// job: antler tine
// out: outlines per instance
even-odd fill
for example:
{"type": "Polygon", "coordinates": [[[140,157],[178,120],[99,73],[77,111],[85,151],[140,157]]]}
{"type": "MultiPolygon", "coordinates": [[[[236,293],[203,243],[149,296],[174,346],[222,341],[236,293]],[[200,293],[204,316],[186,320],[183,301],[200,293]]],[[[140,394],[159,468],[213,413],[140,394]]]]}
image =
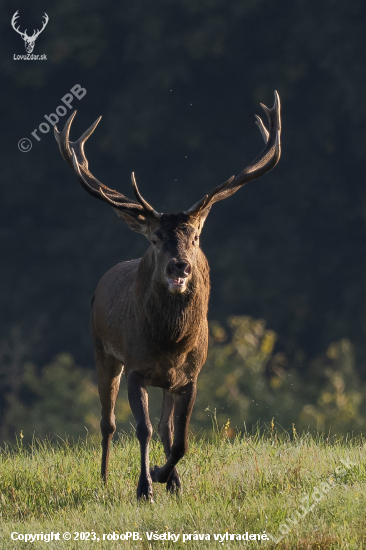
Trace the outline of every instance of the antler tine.
{"type": "Polygon", "coordinates": [[[210,208],[216,202],[232,195],[241,187],[248,182],[257,178],[271,170],[278,162],[281,154],[280,136],[281,132],[280,99],[276,90],[274,93],[274,106],[269,108],[262,104],[261,105],[268,118],[269,124],[269,131],[267,131],[261,118],[256,115],[256,123],[260,130],[266,146],[253,162],[246,167],[240,174],[232,178],[220,186],[216,187],[210,195],[207,195],[186,212],[191,215],[197,215],[204,209],[210,208]]]}
{"type": "Polygon", "coordinates": [[[256,119],[256,122],[255,122],[259,129],[261,133],[265,143],[265,145],[268,141],[269,133],[265,127],[265,126],[261,118],[257,115],[255,115],[256,119]]]}
{"type": "Polygon", "coordinates": [[[54,132],[55,138],[59,146],[60,151],[63,158],[72,168],[73,166],[72,157],[72,153],[69,144],[69,138],[70,128],[73,120],[77,112],[76,109],[66,122],[64,127],[62,131],[58,131],[56,124],[54,127],[54,132]]]}
{"type": "MultiPolygon", "coordinates": [[[[85,170],[85,176],[92,181],[97,184],[97,190],[101,187],[113,194],[119,195],[118,191],[111,190],[93,176],[88,169],[88,162],[84,150],[84,146],[86,141],[94,131],[96,127],[99,123],[102,117],[100,117],[87,129],[77,141],[73,142],[69,141],[70,128],[77,111],[75,110],[66,122],[63,130],[59,132],[55,124],[54,129],[55,137],[59,145],[60,151],[65,161],[74,169],[73,157],[72,152],[75,153],[78,164],[81,168],[85,170]]],[[[128,203],[128,199],[125,196],[125,198],[128,203]]]]}
{"type": "Polygon", "coordinates": [[[160,216],[160,214],[154,210],[154,208],[144,199],[139,191],[136,180],[134,172],[132,172],[131,177],[132,184],[134,193],[136,198],[138,201],[143,207],[145,209],[149,211],[155,215],[153,216],[160,216]]]}
{"type": "Polygon", "coordinates": [[[72,144],[74,151],[75,149],[76,156],[82,160],[82,164],[85,169],[88,169],[88,162],[85,155],[84,150],[84,145],[87,140],[94,131],[100,121],[102,117],[100,116],[82,135],[76,143],[72,144]]]}
{"type": "Polygon", "coordinates": [[[88,128],[76,142],[69,142],[70,127],[77,112],[76,109],[69,118],[66,123],[63,130],[59,132],[55,124],[54,129],[55,137],[58,143],[62,155],[65,161],[73,168],[73,162],[71,148],[75,151],[78,162],[80,164],[86,169],[88,169],[88,162],[85,156],[84,149],[84,145],[86,141],[94,131],[96,127],[99,123],[102,117],[100,117],[88,128]]]}
{"type": "Polygon", "coordinates": [[[141,197],[136,186],[140,204],[128,198],[122,194],[106,186],[93,176],[88,167],[88,162],[85,155],[84,149],[84,145],[86,141],[94,131],[101,118],[100,116],[82,135],[76,142],[70,142],[69,139],[71,125],[77,111],[74,112],[67,121],[64,128],[60,133],[55,125],[54,132],[63,158],[73,169],[76,173],[79,181],[85,190],[93,196],[110,204],[115,208],[123,210],[136,217],[141,214],[148,215],[155,217],[160,215],[141,197]]]}

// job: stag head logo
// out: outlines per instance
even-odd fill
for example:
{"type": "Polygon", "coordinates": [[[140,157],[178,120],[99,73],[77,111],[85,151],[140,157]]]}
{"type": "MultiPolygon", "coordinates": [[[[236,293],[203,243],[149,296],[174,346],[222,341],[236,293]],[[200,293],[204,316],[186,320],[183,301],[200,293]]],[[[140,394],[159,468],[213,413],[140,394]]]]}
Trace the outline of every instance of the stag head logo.
{"type": "Polygon", "coordinates": [[[48,15],[45,12],[44,16],[44,20],[41,30],[34,30],[32,36],[27,36],[27,28],[23,34],[16,26],[16,21],[19,16],[19,10],[17,10],[13,16],[11,22],[13,28],[22,38],[25,42],[25,49],[28,54],[32,53],[34,48],[35,42],[39,35],[44,29],[48,23],[49,19],[48,15]]]}

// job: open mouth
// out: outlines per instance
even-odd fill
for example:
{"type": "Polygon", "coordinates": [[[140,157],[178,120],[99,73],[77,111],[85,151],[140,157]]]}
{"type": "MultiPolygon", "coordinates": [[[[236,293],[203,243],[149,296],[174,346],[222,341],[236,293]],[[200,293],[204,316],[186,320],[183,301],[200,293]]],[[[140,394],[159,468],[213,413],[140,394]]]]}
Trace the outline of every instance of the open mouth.
{"type": "Polygon", "coordinates": [[[184,286],[185,284],[185,279],[183,278],[168,278],[168,281],[170,285],[178,287],[180,286],[184,286]]]}
{"type": "Polygon", "coordinates": [[[177,291],[184,290],[186,285],[187,279],[185,278],[178,278],[168,277],[167,280],[169,286],[169,290],[175,292],[173,291],[177,291]]]}

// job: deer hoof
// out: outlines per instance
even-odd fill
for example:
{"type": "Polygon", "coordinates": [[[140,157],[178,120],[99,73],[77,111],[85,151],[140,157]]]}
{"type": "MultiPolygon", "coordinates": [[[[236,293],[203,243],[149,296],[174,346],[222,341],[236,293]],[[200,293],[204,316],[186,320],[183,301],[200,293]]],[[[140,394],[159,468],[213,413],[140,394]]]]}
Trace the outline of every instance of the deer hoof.
{"type": "Polygon", "coordinates": [[[176,469],[174,467],[174,469],[168,479],[166,487],[167,491],[168,492],[172,494],[181,495],[182,493],[182,488],[180,478],[176,469]]]}
{"type": "Polygon", "coordinates": [[[153,494],[152,483],[147,480],[148,479],[142,480],[140,479],[138,484],[137,491],[137,499],[151,503],[154,503],[153,494]]]}

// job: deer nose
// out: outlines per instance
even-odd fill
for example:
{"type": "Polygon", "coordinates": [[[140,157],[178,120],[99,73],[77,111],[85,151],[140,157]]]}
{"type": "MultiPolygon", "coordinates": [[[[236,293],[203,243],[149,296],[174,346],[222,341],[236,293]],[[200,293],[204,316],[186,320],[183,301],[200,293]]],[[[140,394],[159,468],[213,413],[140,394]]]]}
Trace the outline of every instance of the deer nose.
{"type": "Polygon", "coordinates": [[[178,260],[172,259],[171,261],[170,259],[166,269],[168,277],[187,278],[191,271],[191,266],[188,261],[182,260],[178,260]]]}

